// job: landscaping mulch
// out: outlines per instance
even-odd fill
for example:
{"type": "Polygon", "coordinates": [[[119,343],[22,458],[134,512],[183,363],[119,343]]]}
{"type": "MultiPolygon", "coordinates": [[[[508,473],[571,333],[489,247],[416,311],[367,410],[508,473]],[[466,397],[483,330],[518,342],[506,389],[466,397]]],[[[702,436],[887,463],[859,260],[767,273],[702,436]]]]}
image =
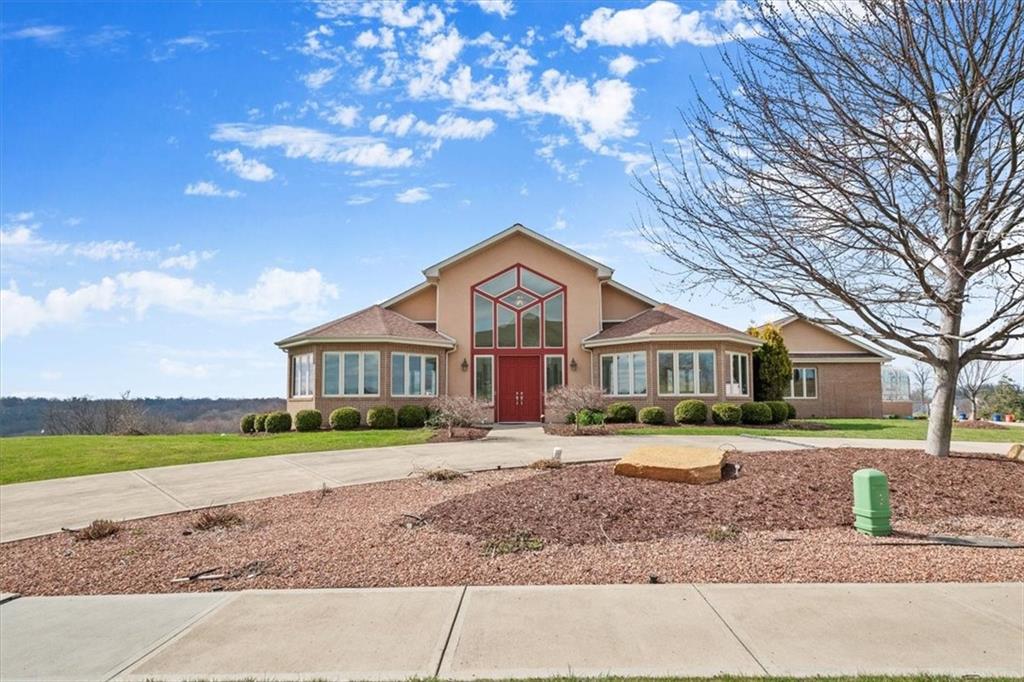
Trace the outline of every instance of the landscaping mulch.
{"type": "Polygon", "coordinates": [[[457,427],[453,429],[453,433],[450,438],[446,428],[435,429],[428,442],[434,443],[439,442],[454,442],[472,440],[478,440],[484,438],[490,431],[490,427],[457,427]]]}
{"type": "Polygon", "coordinates": [[[216,512],[231,523],[205,524],[203,510],[125,522],[114,535],[89,541],[64,533],[0,545],[0,590],[26,594],[95,594],[256,589],[486,584],[555,584],[655,582],[805,582],[1012,581],[1024,579],[1024,549],[985,549],[920,544],[919,534],[988,535],[1024,542],[1024,466],[1006,460],[962,456],[939,461],[915,451],[825,449],[813,451],[730,454],[729,460],[742,465],[738,479],[701,487],[612,476],[611,464],[575,465],[553,470],[518,469],[486,472],[442,482],[418,478],[317,491],[229,505],[216,512]],[[851,529],[850,473],[866,465],[880,468],[891,476],[896,535],[888,538],[867,538],[851,529]]]}
{"type": "Polygon", "coordinates": [[[961,421],[956,421],[954,425],[958,428],[967,428],[989,430],[1003,430],[1009,428],[1005,425],[983,420],[965,420],[961,421]]]}
{"type": "MultiPolygon", "coordinates": [[[[680,426],[696,429],[706,428],[710,430],[723,428],[714,424],[654,425],[638,423],[608,423],[600,426],[587,426],[576,429],[572,424],[543,424],[544,431],[550,435],[567,436],[595,436],[614,435],[618,432],[632,430],[640,428],[654,431],[675,429],[680,426]]],[[[832,425],[821,422],[794,420],[778,424],[750,425],[736,425],[735,428],[746,428],[760,430],[776,430],[791,431],[795,430],[812,431],[826,431],[836,429],[832,425]]]]}

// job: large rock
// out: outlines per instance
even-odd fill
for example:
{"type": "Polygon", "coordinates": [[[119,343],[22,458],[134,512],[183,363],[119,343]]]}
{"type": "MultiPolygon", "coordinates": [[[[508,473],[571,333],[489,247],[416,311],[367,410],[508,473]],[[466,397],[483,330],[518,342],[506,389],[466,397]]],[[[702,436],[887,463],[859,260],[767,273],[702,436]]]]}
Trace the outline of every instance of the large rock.
{"type": "Polygon", "coordinates": [[[725,454],[717,449],[676,446],[644,446],[636,449],[617,462],[614,468],[614,474],[620,475],[666,481],[699,484],[713,483],[721,480],[721,472],[725,454]]]}
{"type": "Polygon", "coordinates": [[[1016,443],[1012,444],[1007,454],[1007,458],[1013,460],[1024,461],[1024,443],[1016,443]]]}

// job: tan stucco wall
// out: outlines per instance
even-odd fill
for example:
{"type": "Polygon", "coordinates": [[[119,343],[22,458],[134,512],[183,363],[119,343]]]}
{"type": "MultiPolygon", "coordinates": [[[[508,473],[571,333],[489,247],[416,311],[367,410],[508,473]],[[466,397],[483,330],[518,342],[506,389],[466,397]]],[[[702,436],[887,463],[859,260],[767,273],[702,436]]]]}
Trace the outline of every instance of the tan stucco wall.
{"type": "Polygon", "coordinates": [[[855,352],[861,353],[865,352],[863,348],[829,331],[808,323],[802,320],[796,320],[780,328],[788,351],[792,353],[809,352],[840,352],[844,353],[855,352]]]}
{"type": "Polygon", "coordinates": [[[795,406],[799,418],[819,417],[828,418],[879,418],[883,416],[881,393],[881,375],[879,363],[809,363],[794,363],[794,367],[816,367],[818,380],[818,397],[814,399],[787,399],[795,406]]]}
{"type": "Polygon", "coordinates": [[[613,320],[620,321],[634,316],[650,308],[650,305],[626,293],[607,284],[602,284],[602,314],[605,321],[613,320]]]}
{"type": "Polygon", "coordinates": [[[437,314],[437,290],[435,286],[429,285],[424,289],[390,306],[389,309],[417,322],[434,321],[437,314]]]}
{"type": "MultiPolygon", "coordinates": [[[[580,346],[581,339],[600,331],[600,285],[594,268],[557,250],[519,234],[513,235],[441,270],[438,282],[438,330],[456,339],[458,346],[450,359],[451,367],[459,367],[464,359],[469,360],[472,339],[471,320],[471,290],[474,285],[517,264],[521,264],[566,286],[566,336],[569,363],[574,359],[582,368],[589,365],[589,356],[580,346]]],[[[470,395],[472,372],[453,371],[450,377],[449,392],[456,395],[470,395]]],[[[583,384],[587,382],[587,371],[567,372],[569,384],[583,384]]]]}

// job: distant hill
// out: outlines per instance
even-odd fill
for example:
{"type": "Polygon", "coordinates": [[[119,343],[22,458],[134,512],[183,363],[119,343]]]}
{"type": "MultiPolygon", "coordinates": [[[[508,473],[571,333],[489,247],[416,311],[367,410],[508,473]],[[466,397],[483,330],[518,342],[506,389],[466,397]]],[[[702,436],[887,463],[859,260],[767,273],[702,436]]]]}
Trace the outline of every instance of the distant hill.
{"type": "MultiPolygon", "coordinates": [[[[279,398],[213,399],[167,398],[140,398],[129,401],[145,416],[146,433],[221,432],[237,430],[239,420],[244,414],[266,412],[285,409],[285,400],[279,398]]],[[[70,401],[44,398],[8,398],[0,398],[0,436],[38,434],[46,428],[50,415],[67,407],[70,401]]],[[[116,400],[89,401],[100,405],[121,402],[116,400]]]]}

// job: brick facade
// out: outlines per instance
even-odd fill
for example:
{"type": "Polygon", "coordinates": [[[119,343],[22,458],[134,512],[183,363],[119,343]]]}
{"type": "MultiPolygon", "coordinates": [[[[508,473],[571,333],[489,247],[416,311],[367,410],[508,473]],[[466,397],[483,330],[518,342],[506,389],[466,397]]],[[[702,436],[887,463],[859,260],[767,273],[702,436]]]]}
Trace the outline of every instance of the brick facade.
{"type": "Polygon", "coordinates": [[[818,397],[814,399],[805,399],[797,398],[787,399],[796,409],[798,418],[879,418],[883,416],[882,401],[881,374],[878,363],[794,363],[794,367],[817,367],[818,397]]]}

